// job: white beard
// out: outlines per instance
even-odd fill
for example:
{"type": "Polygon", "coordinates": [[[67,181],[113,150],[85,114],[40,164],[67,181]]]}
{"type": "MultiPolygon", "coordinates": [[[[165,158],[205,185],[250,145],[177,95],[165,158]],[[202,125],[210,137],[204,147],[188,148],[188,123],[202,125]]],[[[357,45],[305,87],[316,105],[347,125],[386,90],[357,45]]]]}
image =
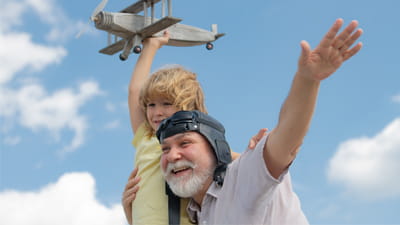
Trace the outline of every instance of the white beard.
{"type": "Polygon", "coordinates": [[[198,171],[195,174],[194,170],[197,166],[191,162],[184,160],[182,160],[175,163],[168,163],[166,171],[162,171],[164,178],[167,182],[173,192],[178,196],[185,198],[192,197],[200,191],[203,187],[208,178],[212,175],[215,168],[209,168],[204,170],[198,171]],[[180,168],[182,167],[188,167],[192,169],[192,173],[184,176],[178,177],[173,177],[172,170],[176,168],[180,168]]]}

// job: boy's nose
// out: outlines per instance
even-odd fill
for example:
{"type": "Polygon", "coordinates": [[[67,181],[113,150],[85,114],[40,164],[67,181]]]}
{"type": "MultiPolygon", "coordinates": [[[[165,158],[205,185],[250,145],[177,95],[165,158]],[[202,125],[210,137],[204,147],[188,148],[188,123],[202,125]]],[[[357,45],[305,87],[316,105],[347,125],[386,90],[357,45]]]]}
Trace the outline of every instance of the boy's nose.
{"type": "Polygon", "coordinates": [[[158,106],[157,107],[156,105],[155,110],[156,115],[162,115],[163,112],[162,107],[158,106]]]}

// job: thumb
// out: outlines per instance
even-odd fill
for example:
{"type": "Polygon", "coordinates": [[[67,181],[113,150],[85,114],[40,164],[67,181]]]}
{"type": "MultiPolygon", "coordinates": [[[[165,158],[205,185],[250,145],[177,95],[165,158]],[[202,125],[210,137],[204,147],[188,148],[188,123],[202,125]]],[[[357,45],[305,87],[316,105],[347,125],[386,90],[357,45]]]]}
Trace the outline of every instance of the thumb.
{"type": "Polygon", "coordinates": [[[169,38],[170,34],[169,30],[167,29],[163,32],[163,36],[169,38]]]}
{"type": "Polygon", "coordinates": [[[306,41],[304,40],[300,42],[301,50],[301,54],[299,59],[299,63],[301,64],[305,63],[305,62],[309,57],[311,53],[311,49],[309,43],[306,41]]]}

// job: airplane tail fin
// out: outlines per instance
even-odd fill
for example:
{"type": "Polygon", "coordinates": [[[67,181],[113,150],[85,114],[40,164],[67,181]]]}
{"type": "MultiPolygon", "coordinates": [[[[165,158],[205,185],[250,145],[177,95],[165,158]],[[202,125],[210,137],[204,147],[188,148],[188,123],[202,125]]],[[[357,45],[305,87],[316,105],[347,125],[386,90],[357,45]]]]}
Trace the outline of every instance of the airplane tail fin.
{"type": "Polygon", "coordinates": [[[218,25],[216,24],[212,24],[211,27],[211,31],[215,34],[217,34],[218,30],[218,25]]]}

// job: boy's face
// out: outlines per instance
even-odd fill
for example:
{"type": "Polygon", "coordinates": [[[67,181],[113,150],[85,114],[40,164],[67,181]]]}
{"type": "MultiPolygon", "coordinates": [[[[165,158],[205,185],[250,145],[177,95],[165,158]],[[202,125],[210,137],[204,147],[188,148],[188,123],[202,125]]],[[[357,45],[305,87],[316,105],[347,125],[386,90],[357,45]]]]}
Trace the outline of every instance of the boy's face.
{"type": "Polygon", "coordinates": [[[205,190],[207,190],[212,181],[212,175],[215,169],[216,163],[215,157],[211,146],[205,138],[200,134],[196,132],[186,132],[174,135],[163,140],[161,146],[163,153],[161,157],[161,168],[165,179],[175,194],[181,197],[193,197],[205,190]]]}
{"type": "Polygon", "coordinates": [[[157,99],[152,99],[147,105],[146,109],[146,113],[147,119],[150,125],[154,131],[156,131],[162,121],[163,120],[171,116],[176,112],[179,110],[168,100],[164,98],[155,98],[157,99]]]}

